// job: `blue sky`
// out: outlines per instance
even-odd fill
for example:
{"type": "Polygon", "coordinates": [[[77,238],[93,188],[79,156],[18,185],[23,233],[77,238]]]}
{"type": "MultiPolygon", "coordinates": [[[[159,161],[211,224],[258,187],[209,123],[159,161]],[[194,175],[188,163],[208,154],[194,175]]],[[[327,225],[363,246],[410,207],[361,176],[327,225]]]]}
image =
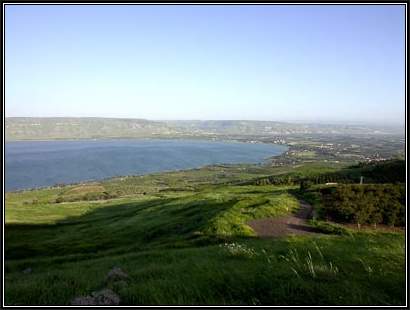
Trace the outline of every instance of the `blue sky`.
{"type": "Polygon", "coordinates": [[[404,123],[405,113],[405,77],[404,6],[363,5],[315,6],[309,5],[265,6],[87,6],[57,5],[53,6],[7,5],[5,12],[5,32],[6,116],[86,116],[161,119],[228,119],[395,122],[404,123]]]}

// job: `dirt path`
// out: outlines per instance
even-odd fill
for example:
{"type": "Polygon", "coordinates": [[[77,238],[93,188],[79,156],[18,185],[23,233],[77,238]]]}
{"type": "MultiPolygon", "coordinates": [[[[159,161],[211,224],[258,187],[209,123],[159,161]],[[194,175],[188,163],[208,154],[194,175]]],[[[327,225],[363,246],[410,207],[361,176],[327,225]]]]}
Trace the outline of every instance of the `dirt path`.
{"type": "Polygon", "coordinates": [[[309,218],[312,211],[312,206],[304,201],[300,201],[300,208],[296,214],[282,217],[272,218],[259,219],[250,221],[247,224],[255,231],[258,236],[263,237],[278,237],[291,234],[306,234],[318,232],[314,228],[310,227],[307,223],[307,219],[309,218]]]}

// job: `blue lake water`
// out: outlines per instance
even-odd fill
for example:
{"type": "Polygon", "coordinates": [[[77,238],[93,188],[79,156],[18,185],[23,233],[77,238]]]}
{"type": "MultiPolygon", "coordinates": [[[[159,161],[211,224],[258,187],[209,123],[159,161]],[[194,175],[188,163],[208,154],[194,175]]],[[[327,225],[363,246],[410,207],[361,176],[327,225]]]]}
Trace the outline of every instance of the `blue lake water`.
{"type": "Polygon", "coordinates": [[[29,141],[9,142],[5,143],[5,190],[9,191],[54,185],[58,183],[71,183],[89,180],[97,180],[115,176],[136,175],[165,171],[194,168],[212,164],[259,163],[269,157],[281,154],[288,148],[281,145],[254,143],[222,142],[191,140],[178,140],[137,139],[133,140],[98,140],[64,141],[29,141]]]}

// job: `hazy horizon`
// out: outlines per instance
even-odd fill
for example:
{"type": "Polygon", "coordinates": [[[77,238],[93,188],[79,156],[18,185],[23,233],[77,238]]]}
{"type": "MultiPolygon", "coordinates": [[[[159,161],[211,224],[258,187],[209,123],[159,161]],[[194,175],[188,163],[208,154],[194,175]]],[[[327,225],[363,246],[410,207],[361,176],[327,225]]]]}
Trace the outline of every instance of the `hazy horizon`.
{"type": "Polygon", "coordinates": [[[365,120],[354,120],[350,121],[346,120],[327,120],[291,119],[287,120],[275,119],[213,119],[185,119],[181,118],[165,119],[158,119],[135,117],[126,117],[98,116],[5,116],[6,119],[15,118],[81,118],[90,118],[113,119],[133,119],[137,120],[160,121],[225,121],[244,121],[267,122],[278,122],[299,124],[319,124],[350,125],[373,125],[394,126],[401,127],[406,125],[405,122],[393,122],[365,120]]]}

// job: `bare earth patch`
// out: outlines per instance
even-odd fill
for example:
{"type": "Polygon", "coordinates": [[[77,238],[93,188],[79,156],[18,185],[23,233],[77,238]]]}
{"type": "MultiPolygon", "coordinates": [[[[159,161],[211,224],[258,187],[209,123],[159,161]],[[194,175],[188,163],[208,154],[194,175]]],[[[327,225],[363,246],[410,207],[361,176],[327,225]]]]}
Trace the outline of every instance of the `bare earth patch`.
{"type": "Polygon", "coordinates": [[[255,232],[259,237],[279,237],[292,234],[310,234],[319,232],[315,228],[311,227],[307,224],[307,220],[310,216],[312,211],[312,206],[306,202],[300,201],[300,208],[296,214],[281,217],[273,218],[268,218],[252,220],[247,223],[255,232]]]}

